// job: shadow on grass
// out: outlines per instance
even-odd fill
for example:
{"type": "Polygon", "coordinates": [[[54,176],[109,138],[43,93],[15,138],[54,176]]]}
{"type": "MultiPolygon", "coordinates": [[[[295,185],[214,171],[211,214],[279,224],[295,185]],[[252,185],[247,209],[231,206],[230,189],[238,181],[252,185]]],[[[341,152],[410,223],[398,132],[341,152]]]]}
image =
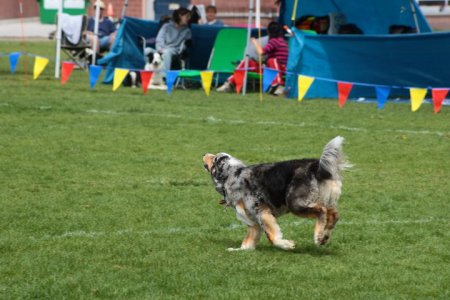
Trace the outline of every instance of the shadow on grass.
{"type": "MultiPolygon", "coordinates": [[[[286,251],[276,247],[272,245],[263,244],[259,244],[255,250],[248,250],[251,251],[263,252],[272,253],[277,253],[284,252],[290,255],[296,255],[300,254],[314,256],[314,257],[337,256],[338,254],[338,250],[330,245],[316,246],[315,244],[297,245],[295,249],[286,251]]],[[[229,248],[239,248],[241,244],[241,240],[236,240],[217,236],[215,237],[209,237],[207,240],[217,245],[221,245],[225,250],[229,248]]]]}

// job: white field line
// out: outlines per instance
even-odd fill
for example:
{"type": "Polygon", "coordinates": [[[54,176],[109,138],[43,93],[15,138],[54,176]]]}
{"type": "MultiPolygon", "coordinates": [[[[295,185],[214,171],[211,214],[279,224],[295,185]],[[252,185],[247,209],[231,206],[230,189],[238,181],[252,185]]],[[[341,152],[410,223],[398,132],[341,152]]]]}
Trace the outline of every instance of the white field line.
{"type": "MultiPolygon", "coordinates": [[[[210,123],[221,123],[235,125],[243,124],[258,125],[262,125],[285,126],[302,128],[307,127],[321,128],[336,129],[345,131],[364,132],[375,131],[390,132],[408,134],[414,134],[427,135],[432,134],[442,136],[445,134],[449,134],[450,132],[433,131],[425,130],[392,129],[370,129],[358,127],[336,126],[332,125],[326,126],[319,124],[300,122],[296,123],[288,122],[264,121],[233,120],[218,119],[213,116],[207,116],[206,121],[210,123]]],[[[98,110],[92,109],[85,112],[96,114],[121,115],[144,115],[163,118],[172,118],[186,120],[204,122],[205,118],[196,118],[173,114],[144,113],[134,112],[120,112],[108,110],[98,110]]]]}
{"type": "MultiPolygon", "coordinates": [[[[234,223],[226,227],[180,227],[164,228],[152,230],[139,230],[139,231],[131,229],[115,231],[113,232],[77,231],[66,232],[59,235],[45,235],[39,238],[34,237],[30,237],[30,239],[35,241],[48,240],[56,240],[74,238],[91,238],[115,236],[119,236],[123,235],[127,236],[134,235],[138,235],[142,236],[160,234],[200,234],[206,231],[215,231],[245,229],[245,225],[234,223]]],[[[338,226],[366,226],[401,225],[406,225],[438,223],[442,224],[450,222],[450,219],[438,219],[430,217],[425,219],[407,220],[388,220],[382,221],[372,220],[360,222],[356,221],[339,221],[338,226]]],[[[280,223],[280,228],[291,227],[295,227],[307,224],[308,220],[303,220],[287,223],[280,223]]]]}

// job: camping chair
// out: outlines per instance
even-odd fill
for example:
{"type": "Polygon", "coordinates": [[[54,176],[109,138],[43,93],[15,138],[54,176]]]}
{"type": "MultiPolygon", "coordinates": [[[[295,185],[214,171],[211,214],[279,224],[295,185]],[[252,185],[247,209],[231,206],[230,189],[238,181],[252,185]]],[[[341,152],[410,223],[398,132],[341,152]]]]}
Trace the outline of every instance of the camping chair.
{"type": "MultiPolygon", "coordinates": [[[[208,70],[214,71],[215,75],[215,86],[218,86],[220,75],[225,74],[229,75],[233,73],[236,67],[236,63],[243,59],[247,42],[247,30],[244,28],[223,28],[218,33],[216,37],[212,51],[210,55],[207,67],[208,70]]],[[[180,72],[178,77],[182,79],[187,79],[201,76],[201,72],[197,70],[182,70],[180,72]]]]}
{"type": "Polygon", "coordinates": [[[246,45],[247,45],[247,30],[243,28],[223,28],[218,34],[215,41],[208,65],[208,69],[214,71],[216,76],[215,81],[215,86],[218,87],[220,74],[232,74],[236,68],[236,64],[244,58],[246,45]]]}
{"type": "Polygon", "coordinates": [[[61,38],[61,50],[75,63],[82,69],[86,68],[88,64],[88,56],[86,50],[90,48],[86,41],[84,37],[84,33],[87,27],[87,15],[72,16],[63,14],[61,21],[61,31],[62,35],[61,38]]]}

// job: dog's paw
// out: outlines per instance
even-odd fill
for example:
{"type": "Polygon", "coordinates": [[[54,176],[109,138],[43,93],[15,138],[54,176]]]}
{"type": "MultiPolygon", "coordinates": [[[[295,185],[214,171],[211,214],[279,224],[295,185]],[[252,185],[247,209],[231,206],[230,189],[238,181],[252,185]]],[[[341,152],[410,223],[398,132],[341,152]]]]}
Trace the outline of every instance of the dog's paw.
{"type": "Polygon", "coordinates": [[[246,246],[242,247],[242,246],[239,248],[229,248],[226,250],[230,252],[239,251],[244,251],[253,250],[256,248],[254,247],[244,247],[246,246]]]}
{"type": "Polygon", "coordinates": [[[328,233],[326,233],[321,236],[316,237],[315,235],[314,240],[314,241],[316,245],[320,246],[325,244],[329,241],[330,237],[330,234],[328,233]]]}
{"type": "Polygon", "coordinates": [[[284,250],[293,250],[295,247],[295,242],[291,240],[280,240],[273,244],[275,245],[275,246],[280,248],[284,250]]]}

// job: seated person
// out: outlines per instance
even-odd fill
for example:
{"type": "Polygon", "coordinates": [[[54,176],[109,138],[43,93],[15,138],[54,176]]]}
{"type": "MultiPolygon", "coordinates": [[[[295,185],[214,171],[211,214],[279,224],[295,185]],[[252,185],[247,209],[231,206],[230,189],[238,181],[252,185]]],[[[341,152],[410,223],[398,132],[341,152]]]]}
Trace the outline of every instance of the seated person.
{"type": "MultiPolygon", "coordinates": [[[[283,37],[284,33],[281,25],[276,22],[271,22],[267,28],[269,38],[268,42],[262,49],[256,39],[252,38],[252,42],[258,54],[261,55],[267,56],[267,60],[266,63],[267,67],[280,71],[272,83],[271,89],[275,95],[281,95],[284,91],[284,86],[283,73],[285,72],[286,68],[288,53],[288,46],[283,37]]],[[[229,92],[233,91],[236,83],[233,75],[232,74],[222,86],[217,89],[218,92],[229,92]]],[[[259,59],[251,58],[248,61],[248,71],[259,72],[260,68],[258,60],[259,59]]],[[[236,69],[245,69],[245,60],[242,60],[236,69]]]]}
{"type": "MultiPolygon", "coordinates": [[[[116,27],[112,21],[107,17],[103,17],[103,13],[105,8],[103,1],[99,1],[100,13],[98,32],[97,47],[96,53],[100,53],[109,50],[114,41],[116,33],[116,27]]],[[[95,37],[94,31],[95,25],[95,17],[89,17],[87,27],[87,36],[89,44],[93,45],[95,37]]],[[[96,8],[96,1],[94,4],[94,15],[96,8]]]]}
{"type": "Polygon", "coordinates": [[[209,5],[205,8],[206,16],[206,21],[203,25],[223,26],[224,26],[224,22],[221,20],[216,18],[217,12],[217,8],[213,5],[209,5]]]}
{"type": "Polygon", "coordinates": [[[156,37],[156,50],[162,54],[163,62],[163,72],[170,70],[172,65],[172,61],[174,57],[179,56],[186,50],[186,42],[191,39],[192,35],[191,31],[188,25],[190,18],[190,11],[186,8],[182,7],[174,11],[172,16],[172,20],[162,26],[156,37]]]}

